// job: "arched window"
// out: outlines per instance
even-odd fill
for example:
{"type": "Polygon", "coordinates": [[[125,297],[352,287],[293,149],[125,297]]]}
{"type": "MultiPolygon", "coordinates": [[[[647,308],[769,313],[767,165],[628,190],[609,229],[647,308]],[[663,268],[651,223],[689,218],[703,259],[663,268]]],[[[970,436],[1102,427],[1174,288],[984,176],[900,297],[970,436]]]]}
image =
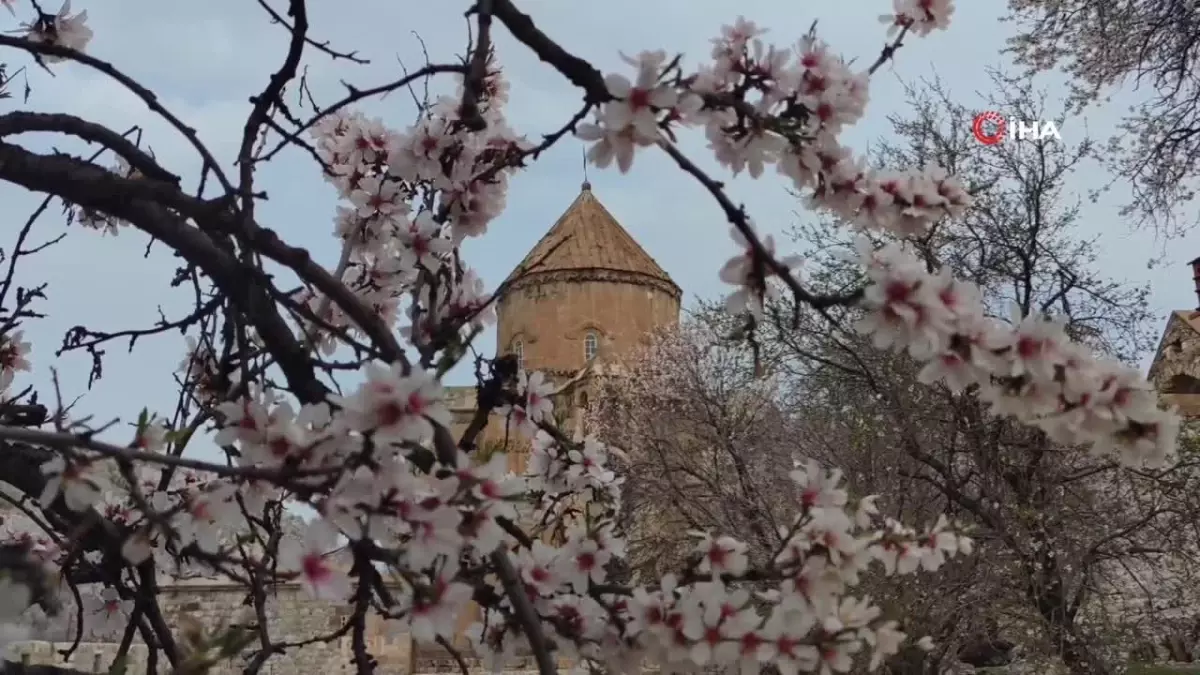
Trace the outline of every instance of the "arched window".
{"type": "Polygon", "coordinates": [[[513,343],[512,353],[516,356],[519,371],[524,371],[524,358],[523,343],[520,339],[513,343]]]}
{"type": "Polygon", "coordinates": [[[1172,394],[1200,394],[1200,380],[1187,374],[1175,374],[1168,382],[1163,393],[1172,394]]]}
{"type": "Polygon", "coordinates": [[[598,352],[599,341],[596,332],[589,332],[585,335],[584,346],[584,350],[585,360],[589,362],[595,359],[598,352]]]}

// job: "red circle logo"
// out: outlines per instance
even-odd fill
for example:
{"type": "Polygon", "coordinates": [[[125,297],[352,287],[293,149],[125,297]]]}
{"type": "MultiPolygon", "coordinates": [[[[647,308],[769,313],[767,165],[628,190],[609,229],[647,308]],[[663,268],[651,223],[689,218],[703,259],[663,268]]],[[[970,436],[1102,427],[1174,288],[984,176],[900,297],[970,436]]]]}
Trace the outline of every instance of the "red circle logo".
{"type": "Polygon", "coordinates": [[[1007,122],[998,112],[990,111],[979,114],[974,118],[972,126],[972,133],[980,143],[987,145],[993,145],[998,143],[1006,136],[1007,122]]]}

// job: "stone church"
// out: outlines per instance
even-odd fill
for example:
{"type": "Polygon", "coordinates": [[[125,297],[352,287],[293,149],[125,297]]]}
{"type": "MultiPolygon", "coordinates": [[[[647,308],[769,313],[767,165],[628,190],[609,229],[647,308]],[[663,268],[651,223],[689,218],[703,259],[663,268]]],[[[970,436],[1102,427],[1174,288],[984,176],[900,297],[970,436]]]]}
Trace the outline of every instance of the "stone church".
{"type": "MultiPolygon", "coordinates": [[[[556,409],[568,413],[587,405],[587,373],[600,371],[640,345],[651,332],[678,322],[682,290],[600,202],[585,181],[578,196],[505,280],[505,288],[497,303],[497,353],[514,355],[525,372],[541,371],[558,384],[576,382],[556,401],[556,409]]],[[[449,387],[457,434],[461,432],[475,411],[475,387],[449,387]]],[[[483,435],[483,443],[504,444],[504,420],[492,419],[483,435]]],[[[510,447],[505,450],[516,455],[514,470],[523,468],[523,447],[510,447]]]]}
{"type": "MultiPolygon", "coordinates": [[[[512,354],[526,371],[542,371],[556,383],[573,383],[555,403],[568,414],[587,403],[587,377],[639,345],[650,332],[678,322],[682,292],[672,279],[614,218],[584,183],[578,196],[504,282],[507,286],[497,302],[497,354],[512,354]]],[[[234,608],[242,606],[246,594],[240,586],[219,579],[162,580],[160,599],[168,622],[178,626],[178,617],[188,615],[211,627],[226,624],[234,608]]],[[[280,584],[269,601],[272,637],[294,641],[334,632],[348,615],[349,607],[311,600],[297,584],[280,584]]],[[[393,625],[374,620],[368,628],[371,651],[379,661],[378,674],[387,675],[459,671],[457,662],[441,647],[417,647],[393,625]]],[[[106,672],[118,645],[110,642],[82,642],[66,665],[59,652],[71,645],[65,633],[42,636],[42,641],[19,643],[10,647],[7,659],[20,662],[65,665],[87,672],[106,672]]],[[[292,649],[271,659],[261,672],[294,675],[336,675],[353,673],[349,637],[327,644],[315,644],[292,649]]],[[[475,386],[447,387],[457,437],[475,412],[475,386]]],[[[495,415],[485,429],[482,443],[505,443],[504,420],[495,415]]],[[[147,653],[143,645],[132,646],[127,675],[145,674],[147,653]]],[[[514,470],[523,471],[527,447],[516,437],[507,446],[514,470]]],[[[242,672],[235,662],[225,662],[213,675],[242,672]]],[[[460,623],[463,630],[474,620],[469,611],[460,623]]]]}

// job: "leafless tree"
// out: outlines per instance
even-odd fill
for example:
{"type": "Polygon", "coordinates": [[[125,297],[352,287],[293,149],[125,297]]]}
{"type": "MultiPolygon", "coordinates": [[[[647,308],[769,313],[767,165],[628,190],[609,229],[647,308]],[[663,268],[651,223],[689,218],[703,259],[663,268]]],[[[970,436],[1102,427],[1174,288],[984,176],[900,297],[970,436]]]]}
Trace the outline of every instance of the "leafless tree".
{"type": "Polygon", "coordinates": [[[690,560],[697,540],[689,533],[713,529],[742,533],[752,545],[752,556],[761,561],[777,553],[796,497],[795,484],[787,477],[792,465],[793,432],[788,413],[781,408],[778,387],[759,377],[747,351],[725,340],[718,317],[709,312],[656,335],[651,345],[623,362],[623,374],[598,379],[587,418],[587,430],[626,451],[620,466],[626,487],[625,508],[630,536],[630,564],[646,578],[656,578],[690,560]]]}

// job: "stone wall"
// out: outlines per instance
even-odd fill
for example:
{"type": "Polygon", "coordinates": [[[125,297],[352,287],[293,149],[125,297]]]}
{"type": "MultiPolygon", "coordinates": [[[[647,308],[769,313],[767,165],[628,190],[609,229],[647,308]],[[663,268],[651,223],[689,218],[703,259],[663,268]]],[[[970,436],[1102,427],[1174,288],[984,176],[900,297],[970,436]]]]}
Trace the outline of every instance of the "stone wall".
{"type": "Polygon", "coordinates": [[[1200,418],[1200,391],[1196,390],[1197,381],[1200,377],[1200,333],[1198,333],[1197,320],[1192,318],[1193,312],[1172,312],[1162,336],[1159,349],[1149,371],[1149,377],[1158,391],[1164,404],[1176,406],[1182,415],[1189,418],[1200,418]]]}
{"type": "MultiPolygon", "coordinates": [[[[245,593],[239,585],[208,580],[194,580],[161,585],[160,601],[168,624],[177,627],[184,616],[200,621],[208,631],[230,626],[244,610],[245,593]]],[[[297,642],[336,632],[350,612],[349,606],[315,601],[297,584],[278,585],[267,607],[273,641],[297,642]]],[[[377,675],[431,675],[437,673],[460,673],[459,665],[452,655],[440,647],[415,647],[410,637],[393,622],[384,622],[374,615],[368,622],[367,641],[370,652],[378,662],[377,675]]],[[[107,673],[119,648],[116,641],[82,641],[69,659],[64,662],[61,653],[72,646],[69,635],[50,631],[43,640],[12,644],[5,655],[6,660],[26,663],[66,666],[85,672],[107,673]]],[[[349,635],[336,640],[287,649],[285,653],[272,656],[260,672],[264,675],[349,675],[356,672],[352,658],[351,641],[349,635]]],[[[129,651],[125,675],[148,675],[148,651],[138,638],[129,651]]],[[[530,657],[514,662],[506,675],[531,675],[537,671],[530,657]]],[[[244,660],[228,660],[212,671],[213,675],[233,675],[242,672],[244,660]]],[[[474,673],[484,673],[477,660],[460,652],[474,673]]],[[[171,672],[161,654],[157,673],[171,672]]]]}
{"type": "MultiPolygon", "coordinates": [[[[314,601],[296,584],[285,584],[277,587],[268,607],[271,635],[274,640],[297,641],[334,633],[350,611],[348,606],[314,601]]],[[[206,581],[202,582],[183,582],[162,588],[160,601],[169,624],[178,626],[180,617],[187,616],[200,621],[210,630],[229,626],[243,611],[245,594],[237,585],[206,581]]],[[[285,653],[272,656],[261,672],[265,674],[312,675],[337,675],[354,672],[351,657],[349,635],[331,642],[288,648],[285,653]]],[[[395,675],[412,673],[414,669],[412,644],[408,636],[381,622],[374,622],[368,629],[368,643],[379,664],[379,675],[395,675]]],[[[38,664],[63,664],[59,651],[70,646],[63,635],[48,637],[55,641],[21,643],[10,647],[7,659],[38,664]]],[[[69,662],[72,667],[91,672],[106,672],[117,650],[116,642],[87,642],[80,646],[69,662]]],[[[147,650],[144,645],[136,644],[130,653],[127,675],[142,675],[146,673],[147,650]]],[[[215,675],[230,675],[241,672],[241,664],[235,660],[214,671],[215,675]]],[[[157,670],[167,673],[164,662],[157,670]]]]}
{"type": "Polygon", "coordinates": [[[528,282],[514,286],[497,307],[498,322],[497,353],[511,353],[517,340],[521,340],[526,370],[544,370],[556,375],[577,371],[586,365],[584,340],[587,332],[595,332],[599,338],[599,357],[620,357],[636,348],[648,333],[678,321],[679,301],[655,286],[630,283],[624,278],[605,280],[572,277],[563,272],[540,276],[538,283],[528,282]]]}

